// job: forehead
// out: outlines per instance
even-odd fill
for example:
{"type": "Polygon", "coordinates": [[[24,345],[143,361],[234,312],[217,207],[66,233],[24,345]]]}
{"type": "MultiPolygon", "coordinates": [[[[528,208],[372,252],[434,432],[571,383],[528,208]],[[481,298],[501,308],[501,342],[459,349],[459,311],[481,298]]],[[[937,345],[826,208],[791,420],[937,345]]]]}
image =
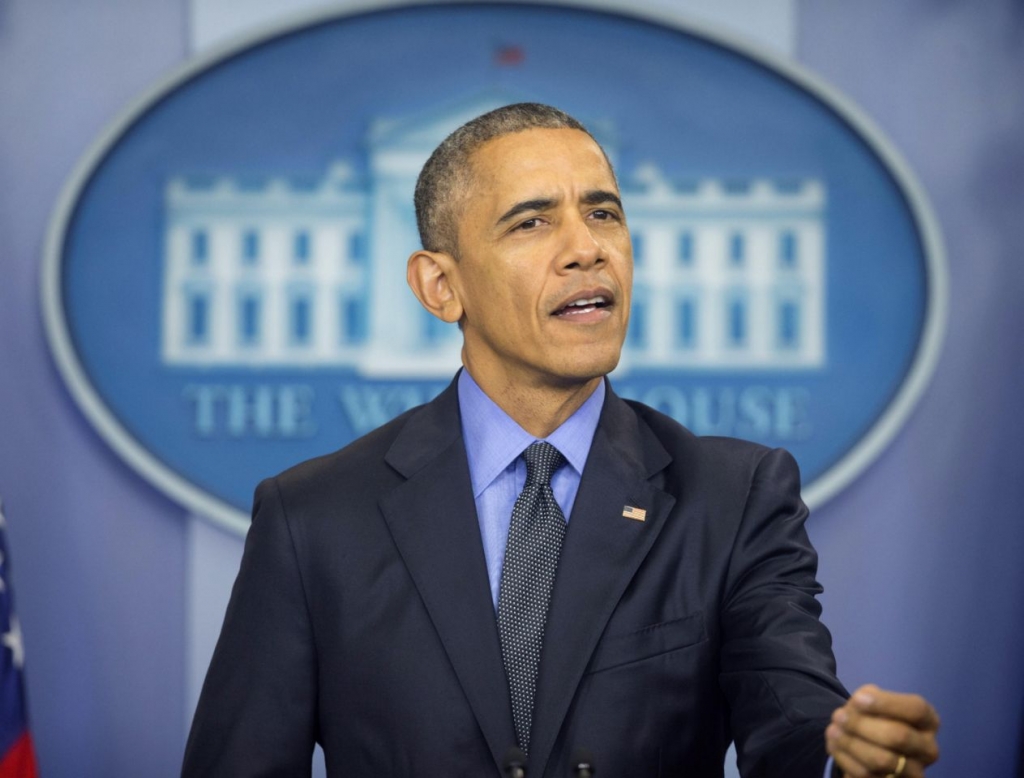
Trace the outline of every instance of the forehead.
{"type": "Polygon", "coordinates": [[[604,154],[596,142],[587,134],[579,130],[535,128],[498,137],[483,144],[470,157],[471,182],[470,187],[474,196],[485,196],[500,199],[516,199],[519,193],[529,193],[539,188],[560,189],[567,187],[600,188],[617,192],[612,171],[604,154]]]}

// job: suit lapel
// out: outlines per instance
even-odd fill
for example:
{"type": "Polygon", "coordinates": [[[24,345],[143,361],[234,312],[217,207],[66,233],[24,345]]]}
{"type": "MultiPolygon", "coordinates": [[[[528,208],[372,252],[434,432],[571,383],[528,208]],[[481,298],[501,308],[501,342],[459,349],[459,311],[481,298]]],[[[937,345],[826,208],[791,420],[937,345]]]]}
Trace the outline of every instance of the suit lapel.
{"type": "Polygon", "coordinates": [[[623,593],[660,532],[675,499],[652,485],[648,479],[666,466],[671,458],[627,404],[609,391],[585,469],[564,542],[547,622],[533,723],[530,752],[531,775],[543,775],[564,718],[595,647],[623,593]],[[647,511],[643,521],[623,517],[624,507],[633,506],[647,511]]]}
{"type": "Polygon", "coordinates": [[[497,766],[508,747],[515,743],[507,685],[500,655],[499,640],[459,419],[456,382],[437,399],[414,414],[390,450],[385,460],[408,480],[381,499],[381,507],[396,544],[418,590],[477,719],[497,766]]]}

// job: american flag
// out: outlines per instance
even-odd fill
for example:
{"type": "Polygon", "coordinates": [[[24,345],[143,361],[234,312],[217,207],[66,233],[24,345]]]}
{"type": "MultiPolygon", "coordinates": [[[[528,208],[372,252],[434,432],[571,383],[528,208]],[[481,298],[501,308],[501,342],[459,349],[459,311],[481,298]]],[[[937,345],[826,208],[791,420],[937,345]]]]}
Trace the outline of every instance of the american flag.
{"type": "Polygon", "coordinates": [[[24,663],[24,653],[20,625],[14,611],[12,595],[9,582],[9,568],[6,538],[6,521],[0,504],[0,633],[0,641],[4,645],[0,649],[0,778],[39,778],[32,740],[28,727],[22,671],[24,663]]]}
{"type": "Polygon", "coordinates": [[[625,505],[622,514],[623,517],[639,521],[645,521],[647,510],[633,506],[625,505]]]}

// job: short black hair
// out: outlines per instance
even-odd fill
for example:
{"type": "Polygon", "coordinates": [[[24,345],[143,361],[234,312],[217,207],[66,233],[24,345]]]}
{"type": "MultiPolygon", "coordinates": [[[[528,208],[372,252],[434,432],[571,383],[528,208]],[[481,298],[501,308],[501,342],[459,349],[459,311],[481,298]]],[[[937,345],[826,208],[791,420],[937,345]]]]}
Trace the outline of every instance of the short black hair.
{"type": "Polygon", "coordinates": [[[554,107],[537,103],[517,103],[498,108],[474,118],[450,134],[433,152],[421,171],[416,184],[414,199],[417,224],[423,249],[458,256],[457,208],[466,192],[471,174],[470,158],[477,149],[488,141],[507,135],[531,129],[576,129],[594,138],[583,124],[568,114],[554,107]]]}

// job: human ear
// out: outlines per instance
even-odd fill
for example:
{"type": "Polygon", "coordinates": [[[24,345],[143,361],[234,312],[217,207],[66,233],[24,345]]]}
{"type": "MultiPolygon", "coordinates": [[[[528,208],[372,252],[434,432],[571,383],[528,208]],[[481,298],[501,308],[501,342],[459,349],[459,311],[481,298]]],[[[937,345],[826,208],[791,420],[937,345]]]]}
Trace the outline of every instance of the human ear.
{"type": "Polygon", "coordinates": [[[407,281],[411,289],[425,309],[438,318],[450,324],[461,320],[463,309],[456,287],[452,282],[453,275],[457,274],[457,264],[450,254],[420,250],[410,256],[407,265],[407,281]]]}

